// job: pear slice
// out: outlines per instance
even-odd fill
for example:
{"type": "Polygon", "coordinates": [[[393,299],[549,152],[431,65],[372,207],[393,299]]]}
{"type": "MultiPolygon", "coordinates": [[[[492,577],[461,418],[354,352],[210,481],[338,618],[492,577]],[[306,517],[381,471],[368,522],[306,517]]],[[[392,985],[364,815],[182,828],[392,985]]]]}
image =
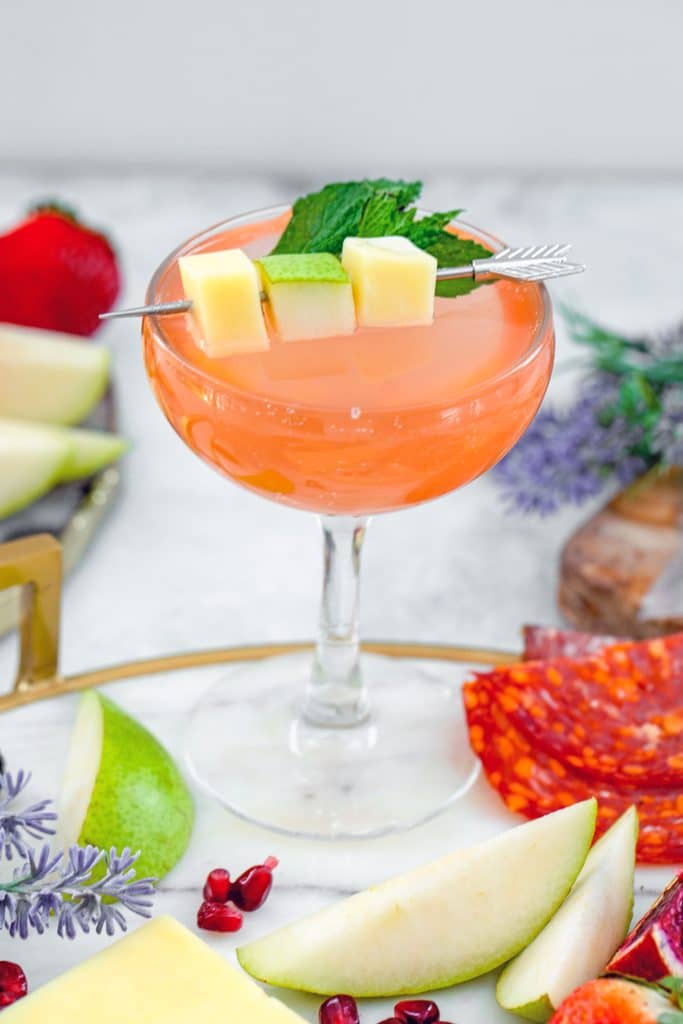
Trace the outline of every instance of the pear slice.
{"type": "Polygon", "coordinates": [[[71,740],[59,804],[60,834],[65,845],[90,843],[104,849],[128,847],[141,853],[135,868],[137,875],[160,878],[170,870],[183,854],[190,840],[194,817],[193,801],[182,775],[168,751],[142,725],[111,701],[95,691],[89,691],[82,696],[71,740]]]}
{"type": "Polygon", "coordinates": [[[365,891],[277,931],[238,950],[239,961],[249,974],[270,984],[322,994],[344,993],[369,997],[416,993],[449,986],[481,975],[513,957],[537,935],[564,900],[586,859],[595,827],[596,801],[591,799],[520,826],[479,845],[452,854],[365,891]]]}
{"type": "Polygon", "coordinates": [[[503,1008],[534,1021],[546,1021],[560,1004],[573,990],[602,973],[610,958],[625,936],[632,916],[636,842],[638,833],[638,819],[635,807],[630,807],[594,846],[567,900],[535,940],[502,971],[497,986],[497,1000],[503,1008]]]}
{"type": "Polygon", "coordinates": [[[103,395],[107,387],[109,377],[110,355],[107,350],[90,341],[64,334],[0,323],[0,416],[68,425],[79,423],[87,417],[103,395]]]}
{"type": "Polygon", "coordinates": [[[70,443],[70,457],[61,472],[60,481],[65,482],[82,479],[91,476],[119,459],[129,447],[128,442],[118,435],[104,431],[47,427],[44,429],[62,433],[70,443]]]}
{"type": "Polygon", "coordinates": [[[0,420],[0,519],[11,515],[41,497],[60,481],[72,456],[72,444],[66,433],[47,433],[43,427],[12,420],[0,420]]]}

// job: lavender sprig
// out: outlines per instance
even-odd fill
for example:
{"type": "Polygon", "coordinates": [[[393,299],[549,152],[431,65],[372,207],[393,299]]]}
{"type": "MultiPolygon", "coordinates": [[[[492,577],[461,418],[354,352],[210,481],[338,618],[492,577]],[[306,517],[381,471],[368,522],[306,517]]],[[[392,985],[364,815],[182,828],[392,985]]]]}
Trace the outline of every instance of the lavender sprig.
{"type": "Polygon", "coordinates": [[[149,878],[136,879],[134,866],[139,855],[126,848],[119,853],[113,848],[107,852],[92,846],[73,846],[66,852],[55,853],[45,841],[37,851],[26,843],[26,837],[43,839],[56,831],[51,824],[58,817],[50,808],[53,801],[43,800],[19,812],[9,808],[28,785],[30,774],[19,771],[15,777],[7,773],[0,775],[0,854],[11,860],[16,853],[23,861],[14,869],[12,879],[0,884],[0,929],[25,940],[32,930],[41,934],[47,930],[52,920],[56,921],[58,935],[73,939],[79,931],[114,934],[117,928],[125,931],[127,926],[123,910],[149,918],[154,892],[154,880],[149,878]],[[101,865],[97,878],[92,874],[101,865]]]}
{"type": "Polygon", "coordinates": [[[546,516],[555,512],[564,504],[578,505],[600,493],[609,482],[625,487],[644,473],[683,465],[683,324],[651,336],[623,337],[606,329],[581,314],[564,309],[572,338],[589,349],[593,371],[582,380],[580,398],[566,410],[545,407],[515,448],[499,465],[494,473],[503,490],[505,502],[514,510],[546,516]]]}
{"type": "Polygon", "coordinates": [[[41,839],[48,835],[53,835],[55,830],[50,823],[56,821],[58,815],[47,808],[51,807],[52,801],[42,800],[19,812],[8,809],[30,782],[30,773],[19,771],[15,777],[8,772],[0,775],[0,852],[10,861],[15,853],[25,859],[28,855],[28,848],[25,841],[26,837],[41,839]]]}
{"type": "Polygon", "coordinates": [[[43,934],[54,917],[58,936],[74,938],[79,930],[88,933],[92,928],[99,934],[113,935],[118,927],[125,931],[127,926],[122,909],[143,917],[150,917],[154,887],[152,878],[136,879],[133,866],[138,856],[126,848],[120,854],[114,849],[107,852],[92,846],[73,846],[65,853],[54,854],[46,843],[37,854],[30,852],[26,864],[15,870],[13,880],[0,886],[0,930],[5,929],[12,936],[27,938],[31,930],[43,934]],[[104,872],[101,878],[92,879],[95,867],[104,864],[104,872]]]}
{"type": "Polygon", "coordinates": [[[497,467],[495,473],[509,507],[518,511],[546,516],[555,512],[564,504],[579,505],[602,491],[609,477],[615,477],[623,487],[647,470],[647,463],[638,450],[643,438],[643,428],[619,415],[610,415],[609,422],[600,425],[600,416],[615,400],[614,384],[606,374],[584,384],[584,392],[577,402],[564,411],[545,409],[536,418],[520,442],[497,467]]]}

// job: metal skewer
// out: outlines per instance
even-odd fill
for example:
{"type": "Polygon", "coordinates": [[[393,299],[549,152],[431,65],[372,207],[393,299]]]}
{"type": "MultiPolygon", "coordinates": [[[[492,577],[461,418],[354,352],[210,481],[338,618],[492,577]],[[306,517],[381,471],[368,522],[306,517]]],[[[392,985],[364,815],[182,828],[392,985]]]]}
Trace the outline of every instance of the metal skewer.
{"type": "MultiPolygon", "coordinates": [[[[503,249],[490,258],[475,260],[464,266],[438,269],[436,273],[437,282],[468,278],[478,282],[499,278],[531,282],[550,280],[583,272],[586,267],[582,264],[568,262],[566,255],[571,244],[552,244],[503,249]]],[[[103,320],[152,315],[175,315],[187,312],[192,308],[192,300],[181,300],[167,303],[146,305],[99,314],[99,319],[103,320]]],[[[266,296],[262,291],[261,300],[266,302],[266,296]]]]}

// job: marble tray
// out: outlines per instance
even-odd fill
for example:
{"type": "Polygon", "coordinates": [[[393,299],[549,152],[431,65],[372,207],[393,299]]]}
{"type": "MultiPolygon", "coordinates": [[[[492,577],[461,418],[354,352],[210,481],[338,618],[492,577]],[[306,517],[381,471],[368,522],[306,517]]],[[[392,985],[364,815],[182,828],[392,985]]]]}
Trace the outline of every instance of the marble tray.
{"type": "MultiPolygon", "coordinates": [[[[155,912],[171,913],[193,929],[204,875],[214,866],[244,867],[274,853],[281,862],[272,896],[260,912],[249,917],[238,935],[202,936],[230,961],[236,946],[331,902],[459,847],[475,843],[519,823],[503,806],[482,777],[467,795],[444,814],[412,831],[372,840],[317,842],[282,837],[250,825],[228,814],[200,791],[196,793],[198,816],[190,848],[178,866],[159,886],[155,912]]],[[[104,690],[151,729],[181,761],[184,731],[190,710],[219,674],[230,670],[222,662],[250,661],[249,671],[260,672],[261,657],[306,645],[274,645],[200,652],[103,669],[71,678],[76,686],[104,683],[104,690]]],[[[74,711],[73,694],[5,711],[0,722],[0,745],[12,770],[21,767],[33,770],[32,795],[54,795],[64,758],[74,711]]],[[[34,988],[90,955],[109,940],[84,935],[71,943],[50,934],[25,941],[17,951],[34,988]]],[[[498,1009],[494,996],[495,976],[491,976],[435,994],[444,1018],[457,1024],[500,1024],[518,1019],[498,1009]]],[[[454,697],[473,663],[482,664],[481,652],[459,648],[376,644],[373,649],[387,654],[429,656],[431,666],[453,687],[454,697]]],[[[671,868],[641,868],[637,875],[636,913],[641,914],[670,876],[671,868]]],[[[313,1023],[320,999],[295,993],[277,993],[313,1023]]],[[[372,1024],[390,1015],[391,1000],[376,1000],[361,1006],[364,1024],[372,1024]]]]}

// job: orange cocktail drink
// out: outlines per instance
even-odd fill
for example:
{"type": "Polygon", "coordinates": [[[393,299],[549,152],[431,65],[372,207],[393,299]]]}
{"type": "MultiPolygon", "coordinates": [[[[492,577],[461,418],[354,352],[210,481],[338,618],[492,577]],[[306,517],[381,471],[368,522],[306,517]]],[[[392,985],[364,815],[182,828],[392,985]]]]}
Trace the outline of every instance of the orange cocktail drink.
{"type": "MultiPolygon", "coordinates": [[[[269,350],[217,359],[206,356],[195,343],[191,314],[144,323],[145,361],[159,403],[179,436],[205,461],[234,480],[274,500],[319,513],[353,515],[398,509],[454,490],[493,466],[513,445],[532,420],[546,389],[552,362],[552,330],[544,290],[538,285],[498,281],[456,299],[437,298],[433,325],[395,328],[360,328],[352,335],[293,342],[272,338],[269,350]]],[[[237,247],[256,257],[271,251],[288,216],[265,214],[251,221],[226,225],[183,246],[182,254],[237,247]]],[[[150,298],[157,303],[183,297],[176,260],[172,258],[156,277],[150,298]]]]}
{"type": "MultiPolygon", "coordinates": [[[[479,767],[469,748],[457,690],[450,677],[438,679],[431,668],[409,661],[361,656],[358,623],[360,553],[369,515],[417,504],[455,490],[495,465],[520,437],[537,411],[550,378],[553,356],[552,314],[548,294],[541,285],[498,280],[454,298],[436,297],[433,321],[420,326],[356,327],[351,333],[308,340],[281,340],[264,301],[265,332],[252,260],[270,253],[288,222],[290,209],[280,208],[235,218],[189,240],[164,261],[151,282],[147,301],[155,304],[184,299],[178,261],[180,257],[234,248],[252,278],[252,300],[258,316],[260,342],[250,351],[219,358],[206,354],[194,311],[143,321],[145,363],[158,403],[178,435],[198,456],[230,479],[267,498],[319,514],[324,534],[324,578],[319,629],[312,665],[309,654],[290,654],[235,671],[202,698],[189,725],[188,760],[196,778],[221,802],[240,816],[289,834],[332,838],[376,835],[413,826],[450,805],[471,786],[479,767]]],[[[496,241],[459,223],[450,228],[495,249],[496,241]]],[[[403,303],[407,293],[393,280],[387,291],[391,303],[403,303]]],[[[303,331],[313,327],[311,305],[303,306],[303,331]]],[[[226,526],[226,548],[233,542],[226,526]]]]}

